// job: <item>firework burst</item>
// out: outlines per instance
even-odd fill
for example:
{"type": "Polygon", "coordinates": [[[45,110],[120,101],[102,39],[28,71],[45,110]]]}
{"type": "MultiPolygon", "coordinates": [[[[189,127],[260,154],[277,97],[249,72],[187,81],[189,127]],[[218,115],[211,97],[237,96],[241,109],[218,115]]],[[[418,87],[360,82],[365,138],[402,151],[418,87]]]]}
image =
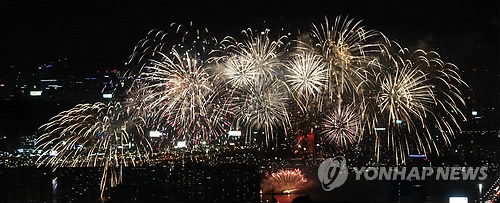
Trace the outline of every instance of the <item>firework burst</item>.
{"type": "Polygon", "coordinates": [[[122,108],[120,103],[105,104],[101,103],[93,104],[81,104],[69,110],[62,112],[50,119],[49,122],[41,126],[39,130],[44,133],[37,140],[38,145],[37,150],[41,150],[45,153],[36,161],[39,166],[44,165],[52,167],[55,169],[59,167],[104,167],[103,175],[101,179],[101,197],[109,182],[110,186],[113,187],[122,182],[122,176],[121,171],[123,166],[136,165],[147,161],[152,150],[148,140],[144,139],[141,124],[128,119],[127,113],[122,108]]]}
{"type": "Polygon", "coordinates": [[[255,33],[250,29],[242,31],[244,38],[240,43],[235,38],[227,36],[221,43],[222,48],[213,52],[213,57],[209,60],[217,62],[221,68],[220,72],[224,75],[225,80],[232,88],[231,94],[237,98],[237,123],[242,123],[246,125],[247,131],[246,142],[250,143],[252,139],[251,134],[251,130],[263,130],[265,135],[266,146],[273,138],[277,128],[284,127],[289,124],[288,113],[286,107],[289,100],[288,89],[284,83],[276,77],[283,64],[279,57],[284,54],[285,48],[283,41],[286,37],[281,37],[275,41],[271,40],[269,36],[269,29],[259,33],[255,33]]]}
{"type": "MultiPolygon", "coordinates": [[[[147,88],[147,83],[137,82],[132,85],[126,93],[127,96],[124,102],[123,101],[124,105],[130,113],[130,116],[134,119],[142,120],[143,124],[149,124],[154,123],[154,110],[150,108],[152,102],[156,99],[152,95],[155,93],[153,89],[147,88]]],[[[144,126],[147,127],[153,127],[151,126],[144,126]]]]}
{"type": "MultiPolygon", "coordinates": [[[[253,85],[241,91],[243,91],[237,102],[238,105],[237,118],[250,129],[258,129],[263,130],[266,137],[266,145],[269,141],[274,139],[275,130],[280,127],[286,128],[290,124],[286,105],[290,100],[287,87],[282,81],[278,80],[265,79],[264,81],[259,81],[253,85]]],[[[247,136],[247,142],[251,141],[251,135],[247,136]]]]}
{"type": "Polygon", "coordinates": [[[277,190],[277,192],[290,193],[294,192],[300,189],[301,186],[308,182],[301,170],[297,168],[298,169],[288,170],[283,170],[283,169],[277,172],[271,173],[271,175],[268,174],[267,177],[273,186],[274,190],[277,190]]]}
{"type": "Polygon", "coordinates": [[[321,100],[323,92],[325,90],[326,84],[328,80],[327,75],[327,71],[326,67],[320,55],[316,55],[312,52],[308,52],[302,51],[286,63],[286,69],[288,74],[285,76],[287,84],[290,86],[290,90],[294,93],[296,100],[304,110],[308,104],[310,99],[314,99],[321,100]]]}
{"type": "Polygon", "coordinates": [[[342,106],[339,105],[338,107],[330,111],[327,116],[322,119],[321,126],[322,130],[321,134],[324,134],[325,140],[329,143],[334,143],[339,149],[345,150],[350,145],[357,142],[361,137],[360,114],[355,109],[354,105],[342,106]]]}
{"type": "Polygon", "coordinates": [[[221,53],[221,56],[215,56],[211,59],[213,60],[221,62],[224,67],[224,74],[230,83],[237,88],[245,88],[245,85],[249,85],[256,82],[257,78],[272,78],[274,74],[276,74],[282,65],[282,61],[278,58],[283,55],[285,49],[283,40],[287,37],[280,37],[277,41],[272,41],[269,37],[269,29],[256,34],[250,29],[241,31],[243,32],[245,38],[241,43],[232,37],[226,37],[221,43],[223,48],[214,52],[217,53],[221,53]]]}
{"type": "Polygon", "coordinates": [[[207,29],[199,29],[190,24],[186,26],[179,24],[173,23],[167,30],[152,30],[148,36],[139,42],[129,60],[130,72],[134,79],[134,83],[141,83],[139,88],[132,86],[128,102],[132,104],[130,108],[138,111],[136,115],[146,115],[148,127],[166,132],[170,135],[167,142],[186,141],[189,146],[205,141],[209,142],[218,141],[221,135],[225,132],[230,124],[229,119],[233,116],[231,100],[226,85],[218,74],[213,74],[212,67],[207,61],[208,54],[219,44],[215,38],[211,37],[207,29]],[[132,63],[138,64],[133,67],[132,63]]]}
{"type": "Polygon", "coordinates": [[[461,80],[456,68],[453,64],[443,62],[435,51],[427,53],[422,50],[418,50],[412,53],[405,49],[400,48],[398,44],[394,44],[399,48],[397,54],[393,54],[389,66],[381,71],[378,78],[380,86],[377,96],[377,103],[382,120],[372,121],[388,128],[386,141],[396,153],[396,162],[405,162],[405,156],[413,152],[420,153],[439,152],[435,140],[442,140],[446,145],[450,145],[450,136],[454,136],[454,129],[459,129],[458,119],[466,119],[459,107],[465,105],[458,87],[467,85],[461,80]],[[431,135],[436,133],[440,136],[431,135]],[[386,121],[385,125],[381,122],[386,121]]]}
{"type": "Polygon", "coordinates": [[[329,80],[328,84],[329,96],[333,101],[334,98],[341,100],[342,94],[347,91],[352,92],[357,92],[365,82],[370,71],[366,70],[367,65],[373,63],[378,55],[383,53],[384,45],[374,41],[386,39],[383,34],[374,30],[368,30],[360,25],[361,21],[354,21],[354,19],[342,18],[339,15],[331,26],[327,18],[325,23],[319,26],[313,25],[312,36],[315,43],[313,47],[317,48],[327,65],[328,75],[329,80]]]}
{"type": "Polygon", "coordinates": [[[239,56],[234,56],[227,59],[224,64],[225,69],[223,72],[223,74],[229,83],[233,86],[239,88],[244,88],[250,86],[254,84],[258,78],[259,74],[255,70],[254,64],[251,60],[247,60],[245,57],[239,56]]]}
{"type": "Polygon", "coordinates": [[[145,98],[149,103],[147,109],[151,109],[155,112],[156,128],[160,128],[165,126],[169,126],[177,133],[173,140],[181,140],[196,144],[202,141],[210,142],[214,141],[218,141],[220,136],[225,133],[230,125],[229,117],[233,114],[231,100],[225,85],[218,75],[211,75],[208,73],[207,66],[201,59],[192,57],[188,52],[182,55],[173,48],[171,58],[167,55],[160,53],[164,57],[160,60],[155,60],[149,65],[145,66],[141,75],[147,84],[145,88],[154,92],[145,98]]]}

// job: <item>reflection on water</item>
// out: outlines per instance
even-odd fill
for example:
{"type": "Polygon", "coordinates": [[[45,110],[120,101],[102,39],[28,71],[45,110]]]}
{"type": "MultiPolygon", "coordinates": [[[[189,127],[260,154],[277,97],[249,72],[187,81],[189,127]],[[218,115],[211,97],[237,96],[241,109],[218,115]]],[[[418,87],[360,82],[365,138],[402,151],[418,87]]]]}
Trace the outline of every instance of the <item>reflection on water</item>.
{"type": "MultiPolygon", "coordinates": [[[[274,198],[276,198],[277,202],[282,203],[291,203],[294,198],[305,195],[303,194],[274,194],[274,198]]],[[[262,194],[260,200],[261,198],[261,202],[272,202],[272,195],[270,194],[262,194]]]]}

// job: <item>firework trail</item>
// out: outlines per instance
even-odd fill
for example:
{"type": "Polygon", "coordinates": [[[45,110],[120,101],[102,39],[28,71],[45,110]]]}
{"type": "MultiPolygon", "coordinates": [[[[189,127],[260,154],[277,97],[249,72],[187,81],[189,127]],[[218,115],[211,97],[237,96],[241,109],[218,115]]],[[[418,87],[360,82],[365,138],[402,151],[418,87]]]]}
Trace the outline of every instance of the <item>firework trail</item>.
{"type": "Polygon", "coordinates": [[[55,169],[59,167],[104,167],[100,185],[101,196],[108,185],[113,187],[122,182],[122,167],[125,166],[140,164],[146,162],[152,150],[149,144],[148,140],[144,139],[141,124],[128,119],[128,115],[122,108],[120,103],[115,103],[105,104],[100,102],[93,104],[80,104],[69,110],[62,112],[50,119],[49,122],[41,126],[39,130],[44,133],[37,140],[38,146],[36,150],[43,150],[43,155],[38,158],[36,162],[39,166],[43,165],[51,167],[55,169]]]}
{"type": "MultiPolygon", "coordinates": [[[[156,101],[159,97],[159,95],[154,95],[155,91],[153,90],[155,89],[147,88],[147,84],[141,81],[137,81],[130,87],[126,93],[125,101],[122,103],[129,113],[130,119],[135,120],[141,121],[143,124],[143,128],[145,132],[145,136],[152,131],[159,131],[165,134],[171,134],[176,132],[166,127],[159,125],[156,115],[157,111],[157,107],[152,107],[154,101],[156,101]]],[[[165,136],[159,136],[161,137],[150,138],[150,142],[154,152],[155,153],[161,152],[167,149],[164,144],[169,144],[171,140],[170,140],[165,136]]]]}
{"type": "Polygon", "coordinates": [[[269,182],[273,185],[273,189],[277,192],[290,193],[294,192],[300,189],[304,184],[308,182],[307,178],[304,177],[304,175],[301,170],[297,168],[298,169],[288,170],[283,170],[283,169],[277,172],[271,173],[271,175],[267,174],[267,178],[269,182]]]}

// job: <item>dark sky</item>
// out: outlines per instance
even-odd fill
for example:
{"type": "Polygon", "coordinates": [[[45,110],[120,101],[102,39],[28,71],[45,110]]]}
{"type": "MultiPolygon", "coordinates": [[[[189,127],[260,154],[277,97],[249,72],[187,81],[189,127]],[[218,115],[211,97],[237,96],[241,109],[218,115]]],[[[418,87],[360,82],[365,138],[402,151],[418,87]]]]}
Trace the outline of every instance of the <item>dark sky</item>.
{"type": "Polygon", "coordinates": [[[344,15],[363,20],[366,27],[382,31],[389,37],[410,48],[422,47],[428,50],[438,50],[445,59],[456,64],[464,71],[465,79],[474,87],[478,89],[494,86],[498,92],[499,79],[499,6],[498,1],[473,1],[466,3],[459,1],[409,1],[405,3],[398,1],[391,2],[353,1],[314,1],[310,0],[289,2],[272,0],[264,1],[234,1],[218,2],[174,1],[166,0],[159,3],[144,4],[141,0],[131,4],[120,1],[111,1],[104,3],[97,1],[12,1],[1,5],[0,12],[3,37],[1,44],[4,58],[0,64],[2,68],[13,65],[20,69],[33,67],[57,58],[66,57],[70,59],[75,68],[99,69],[106,67],[120,68],[136,42],[146,35],[148,31],[154,28],[165,28],[172,22],[186,23],[192,20],[198,25],[206,27],[218,37],[237,34],[244,28],[261,26],[265,20],[267,24],[277,23],[308,30],[310,22],[321,23],[325,15],[332,18],[338,15],[344,15]],[[476,76],[472,75],[474,69],[479,70],[476,76]]]}

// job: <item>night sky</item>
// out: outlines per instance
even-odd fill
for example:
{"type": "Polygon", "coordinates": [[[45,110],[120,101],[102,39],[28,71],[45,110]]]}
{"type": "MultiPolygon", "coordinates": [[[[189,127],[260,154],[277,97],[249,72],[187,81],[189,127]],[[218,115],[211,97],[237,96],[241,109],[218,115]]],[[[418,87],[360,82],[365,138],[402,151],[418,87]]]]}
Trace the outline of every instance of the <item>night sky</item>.
{"type": "Polygon", "coordinates": [[[4,58],[0,63],[3,68],[13,66],[19,70],[30,69],[58,58],[68,58],[76,69],[98,70],[104,68],[123,68],[123,63],[131,52],[135,43],[145,36],[150,29],[165,28],[173,22],[186,23],[191,21],[200,26],[206,27],[219,39],[227,35],[236,35],[243,29],[248,27],[259,28],[265,26],[285,25],[303,30],[307,30],[312,22],[323,23],[325,15],[331,19],[338,15],[348,16],[363,20],[366,27],[382,31],[390,38],[409,48],[423,48],[427,50],[437,50],[445,60],[455,63],[464,71],[463,75],[483,104],[498,106],[500,44],[499,21],[499,3],[494,1],[472,1],[468,3],[457,1],[440,2],[436,1],[384,2],[342,1],[295,1],[291,3],[284,1],[229,1],[216,3],[188,1],[172,1],[144,4],[138,1],[132,5],[119,1],[112,1],[105,3],[98,1],[41,1],[37,2],[25,1],[13,1],[3,4],[0,11],[3,36],[1,45],[4,58]],[[487,98],[496,98],[491,101],[487,98]]]}
{"type": "MultiPolygon", "coordinates": [[[[487,1],[473,0],[466,3],[459,0],[451,1],[425,0],[396,1],[392,2],[339,0],[293,0],[287,1],[269,0],[265,1],[239,0],[213,2],[208,0],[200,2],[192,0],[166,0],[155,3],[147,3],[137,0],[133,4],[117,0],[104,3],[98,0],[64,1],[54,1],[46,0],[32,1],[20,0],[14,1],[8,0],[0,5],[0,28],[2,34],[0,38],[0,77],[4,69],[30,71],[43,64],[56,59],[67,58],[75,71],[94,71],[106,69],[114,69],[123,70],[124,62],[132,52],[134,45],[152,29],[166,28],[173,22],[184,24],[192,21],[200,27],[205,27],[219,39],[229,35],[238,35],[242,29],[270,27],[272,32],[282,25],[302,30],[309,30],[311,23],[323,23],[325,16],[332,20],[338,15],[347,16],[363,21],[365,27],[381,31],[389,38],[412,50],[422,48],[427,51],[434,50],[440,53],[444,60],[456,64],[462,71],[462,76],[471,88],[471,92],[465,92],[466,97],[475,98],[468,105],[468,110],[484,107],[495,107],[499,120],[500,98],[500,29],[499,22],[500,0],[487,1]]],[[[36,128],[58,112],[63,107],[41,108],[24,103],[9,105],[0,107],[3,117],[0,135],[24,135],[34,132],[36,128]]]]}

